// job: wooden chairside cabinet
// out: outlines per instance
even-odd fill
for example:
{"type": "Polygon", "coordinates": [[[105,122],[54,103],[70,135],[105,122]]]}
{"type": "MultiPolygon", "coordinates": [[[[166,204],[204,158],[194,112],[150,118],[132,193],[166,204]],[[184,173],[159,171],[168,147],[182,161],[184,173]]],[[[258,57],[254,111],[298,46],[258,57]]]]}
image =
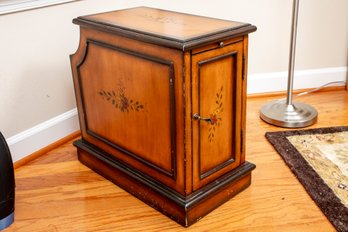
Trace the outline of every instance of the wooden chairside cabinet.
{"type": "Polygon", "coordinates": [[[190,225],[250,185],[251,171],[256,167],[245,160],[246,86],[248,34],[256,30],[254,25],[191,15],[144,7],[138,7],[75,18],[73,23],[80,25],[80,42],[78,50],[70,56],[82,138],[74,143],[78,150],[78,157],[81,162],[156,209],[184,226],[190,225]]]}

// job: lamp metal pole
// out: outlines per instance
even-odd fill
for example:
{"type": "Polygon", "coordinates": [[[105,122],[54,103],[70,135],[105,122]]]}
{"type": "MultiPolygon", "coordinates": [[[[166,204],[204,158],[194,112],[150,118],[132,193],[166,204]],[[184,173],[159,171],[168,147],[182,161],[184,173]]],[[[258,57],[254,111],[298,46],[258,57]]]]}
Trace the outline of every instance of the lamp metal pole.
{"type": "Polygon", "coordinates": [[[292,19],[289,60],[288,75],[287,96],[286,101],[280,100],[272,101],[266,104],[262,107],[260,111],[260,115],[261,119],[270,124],[282,127],[291,128],[296,128],[309,126],[313,124],[317,121],[317,113],[316,109],[309,105],[303,103],[297,102],[293,102],[293,83],[294,77],[295,55],[296,46],[297,26],[298,22],[299,0],[293,0],[292,19]]]}

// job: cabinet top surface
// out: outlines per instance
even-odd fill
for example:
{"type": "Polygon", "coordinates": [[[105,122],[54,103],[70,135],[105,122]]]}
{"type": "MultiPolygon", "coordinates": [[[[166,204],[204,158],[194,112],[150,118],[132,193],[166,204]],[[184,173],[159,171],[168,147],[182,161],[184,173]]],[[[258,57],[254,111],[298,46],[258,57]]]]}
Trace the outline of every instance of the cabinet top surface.
{"type": "Polygon", "coordinates": [[[122,31],[125,33],[130,32],[143,34],[149,37],[155,37],[178,42],[185,42],[199,39],[203,37],[225,33],[233,33],[233,31],[240,30],[248,32],[253,31],[254,27],[249,24],[225,20],[187,14],[164,10],[145,7],[138,7],[127,9],[114,11],[78,17],[77,19],[74,19],[74,23],[82,25],[83,24],[110,30],[114,30],[122,31]]]}

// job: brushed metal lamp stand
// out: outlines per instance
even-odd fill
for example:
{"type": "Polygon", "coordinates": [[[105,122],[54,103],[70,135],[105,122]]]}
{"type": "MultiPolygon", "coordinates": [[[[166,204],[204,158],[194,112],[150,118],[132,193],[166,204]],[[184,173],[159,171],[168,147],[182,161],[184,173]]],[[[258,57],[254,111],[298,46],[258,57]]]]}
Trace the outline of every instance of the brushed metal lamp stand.
{"type": "Polygon", "coordinates": [[[292,128],[299,128],[309,126],[316,123],[318,114],[315,108],[309,105],[303,103],[297,102],[293,102],[293,84],[294,72],[295,56],[296,42],[297,26],[298,16],[299,0],[293,0],[292,23],[289,64],[288,77],[287,96],[286,100],[280,100],[272,101],[263,106],[260,111],[260,115],[261,119],[270,124],[281,127],[292,128]]]}

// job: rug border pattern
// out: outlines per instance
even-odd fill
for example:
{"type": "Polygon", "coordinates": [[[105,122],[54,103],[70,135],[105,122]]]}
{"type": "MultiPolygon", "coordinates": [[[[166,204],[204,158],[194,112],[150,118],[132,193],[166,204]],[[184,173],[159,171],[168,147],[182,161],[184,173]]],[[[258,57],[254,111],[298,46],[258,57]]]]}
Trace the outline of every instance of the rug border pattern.
{"type": "Polygon", "coordinates": [[[265,135],[268,140],[278,152],[288,166],[298,179],[308,193],[322,211],[327,217],[331,223],[335,226],[338,231],[348,231],[348,208],[343,205],[340,200],[315,171],[302,156],[292,144],[288,141],[287,137],[297,135],[318,134],[322,134],[339,132],[348,131],[348,126],[344,126],[340,127],[333,127],[299,130],[292,130],[272,132],[267,132],[265,135]]]}

